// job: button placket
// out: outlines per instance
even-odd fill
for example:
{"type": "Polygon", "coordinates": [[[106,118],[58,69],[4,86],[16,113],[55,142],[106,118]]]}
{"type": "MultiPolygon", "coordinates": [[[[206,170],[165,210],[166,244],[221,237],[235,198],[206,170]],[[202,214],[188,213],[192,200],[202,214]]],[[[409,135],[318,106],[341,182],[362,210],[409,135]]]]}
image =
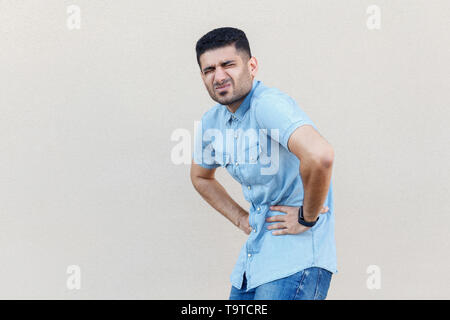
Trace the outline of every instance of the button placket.
{"type": "Polygon", "coordinates": [[[243,177],[241,174],[241,172],[238,159],[239,159],[238,154],[237,156],[239,141],[239,134],[237,126],[234,126],[235,133],[234,134],[235,139],[234,143],[235,157],[235,163],[234,161],[235,167],[234,165],[236,175],[240,177],[238,178],[242,181],[244,181],[243,177]]]}
{"type": "MultiPolygon", "coordinates": [[[[232,167],[233,172],[235,176],[238,176],[241,181],[242,181],[241,177],[238,174],[236,166],[237,162],[235,161],[236,157],[236,144],[234,140],[233,143],[233,158],[231,159],[232,167]]],[[[231,115],[232,122],[231,127],[232,131],[233,129],[236,133],[236,124],[234,120],[236,120],[234,116],[235,115],[231,115]]],[[[234,133],[233,136],[235,137],[236,134],[234,133]]]]}

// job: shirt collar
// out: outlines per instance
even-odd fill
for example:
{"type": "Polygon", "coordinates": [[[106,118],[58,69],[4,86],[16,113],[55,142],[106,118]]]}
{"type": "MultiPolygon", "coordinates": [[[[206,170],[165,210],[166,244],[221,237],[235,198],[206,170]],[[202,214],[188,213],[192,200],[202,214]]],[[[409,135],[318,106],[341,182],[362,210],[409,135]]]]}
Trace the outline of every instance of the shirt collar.
{"type": "Polygon", "coordinates": [[[244,99],[240,106],[238,108],[234,113],[230,112],[226,106],[224,106],[226,114],[225,115],[225,123],[229,123],[228,122],[232,116],[233,116],[239,120],[243,120],[242,119],[247,111],[249,109],[250,105],[251,98],[256,87],[260,84],[260,80],[253,80],[253,84],[251,90],[244,99]]]}

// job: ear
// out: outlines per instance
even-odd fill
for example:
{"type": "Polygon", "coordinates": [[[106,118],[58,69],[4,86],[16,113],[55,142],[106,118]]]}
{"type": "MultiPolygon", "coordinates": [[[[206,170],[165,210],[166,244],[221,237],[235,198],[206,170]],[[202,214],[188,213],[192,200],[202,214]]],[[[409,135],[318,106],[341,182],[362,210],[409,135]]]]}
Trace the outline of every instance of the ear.
{"type": "Polygon", "coordinates": [[[257,73],[258,69],[258,64],[257,59],[253,56],[249,59],[248,64],[249,70],[252,76],[255,77],[257,73]]]}

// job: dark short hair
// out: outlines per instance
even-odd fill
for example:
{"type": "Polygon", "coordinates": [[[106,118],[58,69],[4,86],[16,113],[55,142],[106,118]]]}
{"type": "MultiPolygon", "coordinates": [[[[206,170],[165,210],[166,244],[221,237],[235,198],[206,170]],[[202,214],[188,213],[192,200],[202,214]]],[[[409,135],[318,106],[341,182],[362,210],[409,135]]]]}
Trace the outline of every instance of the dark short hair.
{"type": "Polygon", "coordinates": [[[249,55],[247,56],[251,59],[251,53],[249,43],[247,38],[244,32],[236,28],[228,27],[224,27],[220,28],[217,28],[207,33],[198,40],[196,46],[197,61],[200,68],[200,57],[205,51],[223,47],[233,44],[237,51],[242,51],[249,55]]]}

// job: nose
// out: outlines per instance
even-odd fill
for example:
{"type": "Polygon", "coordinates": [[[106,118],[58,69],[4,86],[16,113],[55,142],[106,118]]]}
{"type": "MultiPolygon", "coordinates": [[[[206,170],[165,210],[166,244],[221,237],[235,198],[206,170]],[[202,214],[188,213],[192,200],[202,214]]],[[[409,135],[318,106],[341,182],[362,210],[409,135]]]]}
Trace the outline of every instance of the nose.
{"type": "Polygon", "coordinates": [[[214,82],[215,84],[215,86],[217,86],[221,84],[228,79],[228,75],[226,74],[225,70],[219,67],[219,68],[216,69],[214,82]]]}

